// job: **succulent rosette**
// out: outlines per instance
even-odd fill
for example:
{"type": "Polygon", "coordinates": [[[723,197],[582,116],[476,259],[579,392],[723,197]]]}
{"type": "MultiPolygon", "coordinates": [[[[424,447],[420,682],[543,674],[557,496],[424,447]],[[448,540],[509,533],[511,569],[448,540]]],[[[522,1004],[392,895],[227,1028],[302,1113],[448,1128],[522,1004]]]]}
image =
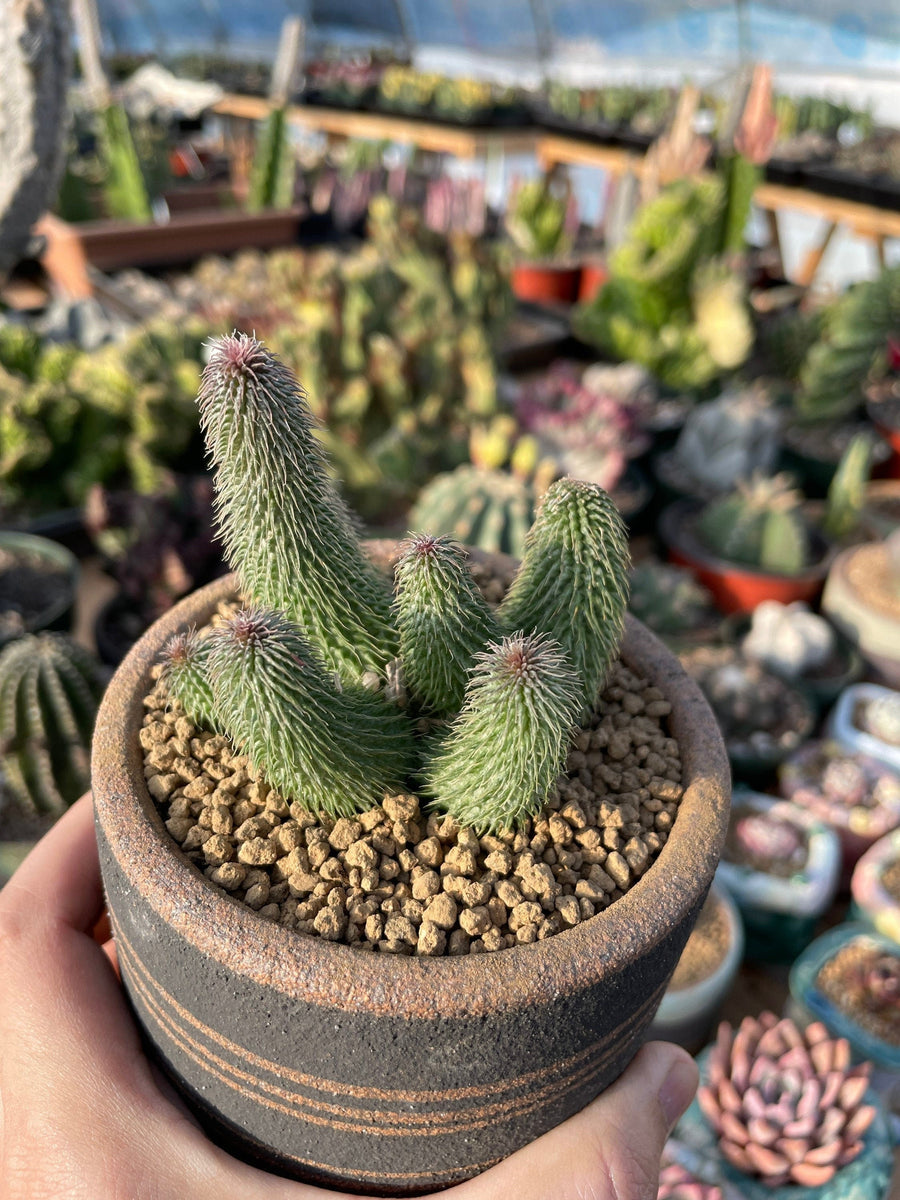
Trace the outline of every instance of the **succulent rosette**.
{"type": "Polygon", "coordinates": [[[789,1183],[811,1188],[826,1184],[842,1167],[856,1159],[864,1148],[863,1138],[879,1111],[865,1102],[870,1070],[868,1063],[852,1066],[849,1041],[831,1038],[824,1024],[816,1022],[801,1031],[794,1022],[764,1011],[758,1018],[746,1017],[737,1030],[723,1021],[707,1064],[707,1078],[698,1093],[698,1105],[718,1137],[719,1151],[732,1166],[773,1188],[789,1183]]]}

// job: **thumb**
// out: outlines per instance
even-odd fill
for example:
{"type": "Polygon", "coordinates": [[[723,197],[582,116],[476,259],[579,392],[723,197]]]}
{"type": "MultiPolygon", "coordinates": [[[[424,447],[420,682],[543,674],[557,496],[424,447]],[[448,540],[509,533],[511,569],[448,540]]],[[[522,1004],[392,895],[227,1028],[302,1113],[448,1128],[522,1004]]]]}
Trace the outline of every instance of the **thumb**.
{"type": "Polygon", "coordinates": [[[499,1196],[516,1196],[518,1200],[656,1200],[661,1156],[670,1129],[689,1105],[698,1084],[697,1066],[686,1052],[667,1042],[651,1042],[644,1046],[618,1081],[579,1113],[484,1174],[446,1193],[457,1200],[495,1200],[499,1196]]]}

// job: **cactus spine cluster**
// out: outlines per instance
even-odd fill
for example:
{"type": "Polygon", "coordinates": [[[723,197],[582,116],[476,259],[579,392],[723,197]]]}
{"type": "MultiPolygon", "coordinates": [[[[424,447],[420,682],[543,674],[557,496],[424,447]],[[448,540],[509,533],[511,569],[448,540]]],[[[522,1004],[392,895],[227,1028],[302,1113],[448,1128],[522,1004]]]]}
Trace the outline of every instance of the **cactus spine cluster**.
{"type": "Polygon", "coordinates": [[[0,657],[0,760],[5,781],[21,807],[33,813],[58,815],[89,788],[90,743],[102,686],[94,658],[65,635],[45,634],[24,636],[6,647],[0,657]]]}
{"type": "Polygon", "coordinates": [[[708,504],[697,519],[696,531],[707,548],[719,557],[764,571],[787,575],[800,574],[807,565],[809,554],[808,531],[800,510],[801,495],[790,486],[789,477],[781,475],[770,478],[755,476],[748,484],[739,481],[737,490],[708,504]]]}
{"type": "Polygon", "coordinates": [[[461,549],[448,538],[417,536],[404,543],[396,573],[396,598],[356,541],[352,518],[330,482],[301,391],[291,374],[254,338],[236,334],[214,344],[201,389],[201,417],[215,469],[220,528],[248,606],[223,626],[169,642],[164,673],[169,689],[191,714],[228,734],[285,797],[338,817],[362,811],[417,771],[432,806],[481,831],[513,827],[538,812],[565,763],[568,740],[580,712],[593,706],[618,647],[626,603],[628,557],[624,526],[606,493],[594,484],[564,478],[553,485],[526,545],[524,562],[507,602],[495,616],[478,596],[461,549]],[[393,687],[375,690],[386,675],[393,682],[399,650],[409,695],[409,713],[391,701],[393,687]],[[435,737],[414,743],[420,715],[435,737]]]}

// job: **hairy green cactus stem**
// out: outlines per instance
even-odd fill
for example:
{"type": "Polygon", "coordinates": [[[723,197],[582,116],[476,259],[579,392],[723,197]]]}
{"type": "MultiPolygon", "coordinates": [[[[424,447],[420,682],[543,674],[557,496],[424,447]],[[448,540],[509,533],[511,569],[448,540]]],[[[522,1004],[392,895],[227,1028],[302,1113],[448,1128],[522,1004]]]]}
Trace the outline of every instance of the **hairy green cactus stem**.
{"type": "Polygon", "coordinates": [[[522,565],[498,614],[501,623],[506,630],[542,630],[557,639],[567,653],[583,683],[583,710],[588,713],[593,707],[617,653],[624,627],[630,561],[626,526],[608,494],[596,484],[567,477],[552,483],[526,540],[522,565]]]}
{"type": "Polygon", "coordinates": [[[238,334],[216,340],[203,375],[199,399],[202,424],[216,472],[218,522],[228,558],[239,574],[244,594],[263,606],[282,611],[299,624],[328,665],[352,681],[371,669],[381,673],[399,651],[399,641],[392,621],[390,585],[359,547],[355,520],[328,477],[323,450],[313,434],[313,419],[293,374],[254,337],[238,334]]]}
{"type": "Polygon", "coordinates": [[[465,705],[425,771],[425,789],[435,797],[434,807],[481,834],[516,828],[540,810],[565,763],[568,745],[582,702],[582,685],[561,646],[547,635],[516,633],[478,655],[467,689],[465,705]]]}
{"type": "Polygon", "coordinates": [[[216,712],[233,738],[271,785],[313,812],[323,811],[334,817],[353,815],[379,802],[387,789],[396,789],[410,768],[411,725],[401,711],[390,706],[381,694],[356,686],[341,690],[296,626],[281,613],[254,608],[244,609],[210,633],[209,674],[216,712]]]}
{"type": "Polygon", "coordinates": [[[0,655],[0,759],[7,784],[22,807],[35,813],[58,815],[84,793],[89,785],[90,744],[97,707],[103,689],[97,665],[90,654],[62,634],[27,635],[9,644],[0,655]]]}
{"type": "Polygon", "coordinates": [[[465,550],[449,537],[418,535],[404,543],[396,570],[397,599],[396,604],[405,682],[413,694],[438,714],[448,714],[458,711],[464,699],[467,678],[476,654],[500,635],[499,626],[477,589],[467,566],[465,550]]]}
{"type": "Polygon", "coordinates": [[[187,716],[201,727],[218,731],[219,725],[215,712],[215,704],[209,677],[209,658],[211,643],[209,637],[202,637],[192,628],[170,638],[164,647],[162,679],[169,691],[181,704],[187,716]]]}

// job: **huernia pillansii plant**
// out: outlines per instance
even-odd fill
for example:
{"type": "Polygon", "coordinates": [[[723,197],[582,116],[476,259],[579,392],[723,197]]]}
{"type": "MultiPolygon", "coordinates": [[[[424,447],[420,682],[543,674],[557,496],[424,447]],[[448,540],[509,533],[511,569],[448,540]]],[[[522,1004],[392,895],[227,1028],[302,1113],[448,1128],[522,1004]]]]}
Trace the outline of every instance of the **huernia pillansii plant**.
{"type": "Polygon", "coordinates": [[[737,1030],[723,1021],[707,1064],[707,1080],[698,1091],[699,1106],[718,1135],[720,1149],[726,1160],[743,1173],[757,1177],[773,1188],[790,1183],[812,1188],[827,1183],[841,1167],[854,1160],[863,1149],[863,1138],[878,1110],[864,1103],[870,1068],[866,1063],[852,1067],[849,1043],[845,1038],[832,1039],[823,1023],[816,1022],[801,1031],[792,1020],[764,1011],[758,1018],[746,1017],[737,1030]]]}
{"type": "Polygon", "coordinates": [[[253,337],[236,334],[214,342],[200,390],[201,418],[216,476],[216,514],[229,560],[236,571],[243,608],[203,630],[173,637],[164,651],[163,682],[196,723],[227,734],[269,785],[310,811],[348,817],[377,805],[388,790],[421,784],[423,803],[480,832],[514,829],[538,814],[562,770],[578,718],[592,709],[617,655],[627,599],[628,554],[625,527],[609,497],[596,485],[565,478],[552,484],[526,541],[524,560],[507,598],[495,613],[482,600],[467,565],[465,551],[449,537],[413,535],[401,546],[394,587],[362,551],[354,518],[331,482],[302,389],[287,368],[253,337]]]}

